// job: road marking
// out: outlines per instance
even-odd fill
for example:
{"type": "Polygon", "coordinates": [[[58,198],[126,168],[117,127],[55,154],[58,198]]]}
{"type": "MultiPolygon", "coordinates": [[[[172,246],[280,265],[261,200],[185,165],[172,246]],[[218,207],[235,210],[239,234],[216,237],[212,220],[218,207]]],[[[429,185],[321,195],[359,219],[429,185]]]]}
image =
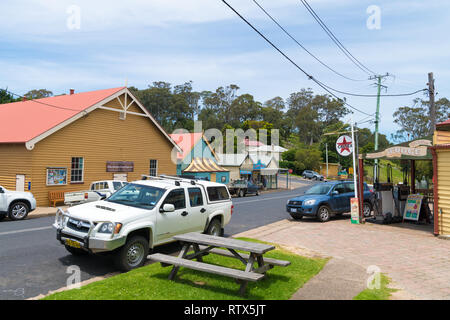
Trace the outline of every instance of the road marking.
{"type": "Polygon", "coordinates": [[[234,202],[235,205],[241,204],[245,203],[258,202],[269,200],[277,199],[288,198],[293,198],[299,195],[290,194],[292,195],[288,195],[279,197],[274,197],[259,199],[252,200],[246,201],[234,202]]]}
{"type": "Polygon", "coordinates": [[[54,227],[50,226],[45,226],[47,227],[43,227],[35,228],[25,229],[13,231],[4,232],[0,232],[0,236],[5,235],[18,233],[29,232],[42,230],[51,229],[54,227]]]}

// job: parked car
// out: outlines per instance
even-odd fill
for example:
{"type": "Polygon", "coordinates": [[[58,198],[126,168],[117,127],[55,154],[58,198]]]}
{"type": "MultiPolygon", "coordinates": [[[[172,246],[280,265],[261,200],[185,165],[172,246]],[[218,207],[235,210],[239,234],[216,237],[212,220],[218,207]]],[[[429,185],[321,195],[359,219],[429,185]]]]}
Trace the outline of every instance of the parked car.
{"type": "Polygon", "coordinates": [[[116,180],[106,180],[102,181],[96,181],[91,183],[89,190],[84,191],[66,192],[64,195],[64,204],[70,206],[77,205],[83,203],[96,201],[104,199],[108,197],[115,192],[124,186],[127,182],[116,180]]]}
{"type": "Polygon", "coordinates": [[[227,188],[224,184],[206,181],[184,179],[173,177],[157,178],[153,177],[149,180],[139,180],[128,184],[112,195],[108,199],[83,204],[68,208],[66,212],[59,208],[53,226],[56,230],[56,238],[71,253],[75,255],[90,253],[111,253],[119,269],[126,271],[142,266],[150,249],[156,246],[172,242],[175,235],[190,232],[199,232],[219,236],[223,235],[223,228],[230,222],[233,206],[230,195],[227,188]]]}
{"type": "Polygon", "coordinates": [[[322,181],[324,180],[324,176],[323,176],[318,173],[314,171],[308,170],[304,170],[302,174],[302,177],[305,179],[310,179],[322,181]]]}
{"type": "Polygon", "coordinates": [[[36,200],[31,192],[10,191],[0,185],[0,221],[8,216],[12,220],[22,220],[26,218],[29,212],[31,212],[36,209],[36,200]]]}
{"type": "MultiPolygon", "coordinates": [[[[329,220],[332,215],[340,215],[347,212],[350,212],[350,198],[354,198],[354,182],[350,181],[334,181],[316,184],[308,190],[302,195],[288,200],[286,207],[287,212],[296,220],[300,219],[305,216],[317,217],[320,221],[325,222],[329,220]]],[[[363,212],[366,217],[370,215],[373,207],[374,193],[370,191],[369,187],[364,182],[364,203],[363,212]]]]}
{"type": "Polygon", "coordinates": [[[248,194],[254,194],[259,197],[259,191],[260,187],[250,181],[242,180],[236,180],[229,184],[228,186],[230,194],[235,195],[239,197],[244,197],[248,194]]]}

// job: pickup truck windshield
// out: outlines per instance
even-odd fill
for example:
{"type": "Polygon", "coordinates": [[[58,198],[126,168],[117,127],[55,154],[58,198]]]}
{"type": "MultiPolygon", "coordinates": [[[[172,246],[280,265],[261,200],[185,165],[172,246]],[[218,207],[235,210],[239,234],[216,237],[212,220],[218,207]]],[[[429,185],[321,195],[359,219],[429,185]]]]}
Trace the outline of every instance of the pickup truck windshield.
{"type": "Polygon", "coordinates": [[[135,184],[130,183],[125,186],[121,189],[109,197],[106,201],[135,207],[152,210],[158,202],[166,190],[154,187],[135,184]]]}
{"type": "Polygon", "coordinates": [[[332,186],[332,185],[321,184],[317,184],[306,191],[305,194],[309,195],[316,194],[322,195],[327,194],[332,186]]]}

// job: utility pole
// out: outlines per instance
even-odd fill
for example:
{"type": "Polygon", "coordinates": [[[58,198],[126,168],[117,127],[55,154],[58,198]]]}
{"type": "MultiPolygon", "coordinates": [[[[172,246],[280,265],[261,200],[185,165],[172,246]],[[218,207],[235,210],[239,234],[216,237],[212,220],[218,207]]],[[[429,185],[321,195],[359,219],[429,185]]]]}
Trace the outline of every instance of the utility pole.
{"type": "Polygon", "coordinates": [[[328,180],[328,145],[326,142],[325,146],[326,144],[326,177],[328,180]]]}
{"type": "MultiPolygon", "coordinates": [[[[384,75],[378,75],[370,77],[369,80],[377,80],[377,103],[375,119],[375,133],[374,131],[375,136],[374,151],[378,150],[379,137],[379,133],[380,111],[380,101],[381,87],[387,88],[388,87],[382,85],[381,82],[383,77],[384,78],[390,76],[388,72],[384,75]]],[[[374,181],[378,174],[378,159],[375,159],[374,172],[374,181]]]]}
{"type": "Polygon", "coordinates": [[[428,72],[428,77],[429,97],[429,103],[431,124],[430,129],[432,135],[434,134],[436,122],[436,118],[435,99],[435,91],[433,74],[431,71],[429,74],[428,72]]]}

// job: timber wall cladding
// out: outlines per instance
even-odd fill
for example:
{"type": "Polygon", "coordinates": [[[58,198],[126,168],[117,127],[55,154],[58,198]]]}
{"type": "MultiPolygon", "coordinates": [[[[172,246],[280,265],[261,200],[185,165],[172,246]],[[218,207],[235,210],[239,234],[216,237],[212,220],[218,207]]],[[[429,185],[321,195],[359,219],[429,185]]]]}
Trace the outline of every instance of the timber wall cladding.
{"type": "Polygon", "coordinates": [[[450,150],[437,150],[438,182],[438,203],[439,225],[439,234],[444,235],[450,235],[450,150]]]}
{"type": "Polygon", "coordinates": [[[25,189],[27,192],[27,186],[31,179],[31,152],[26,149],[24,144],[0,144],[0,184],[7,189],[12,190],[16,190],[16,175],[19,174],[25,175],[25,189]]]}
{"type": "MultiPolygon", "coordinates": [[[[106,161],[134,161],[134,172],[128,172],[128,181],[139,180],[142,174],[148,174],[150,158],[158,160],[158,174],[176,174],[176,166],[171,160],[171,153],[173,146],[148,118],[135,115],[127,114],[126,120],[119,120],[119,112],[98,109],[37,143],[33,152],[32,170],[33,174],[33,192],[38,201],[38,205],[48,205],[48,191],[55,190],[61,190],[66,191],[87,189],[92,181],[113,178],[113,172],[106,172],[106,161]],[[68,183],[64,186],[46,186],[46,167],[60,167],[67,168],[68,183]],[[84,184],[70,184],[70,166],[72,157],[84,157],[84,184]]],[[[112,106],[114,102],[110,102],[108,107],[112,106]]]]}

